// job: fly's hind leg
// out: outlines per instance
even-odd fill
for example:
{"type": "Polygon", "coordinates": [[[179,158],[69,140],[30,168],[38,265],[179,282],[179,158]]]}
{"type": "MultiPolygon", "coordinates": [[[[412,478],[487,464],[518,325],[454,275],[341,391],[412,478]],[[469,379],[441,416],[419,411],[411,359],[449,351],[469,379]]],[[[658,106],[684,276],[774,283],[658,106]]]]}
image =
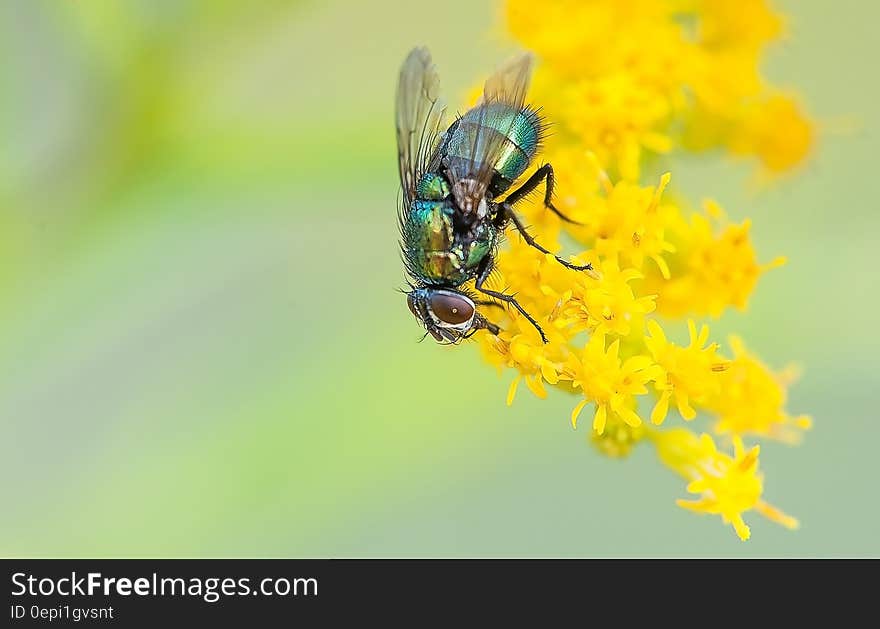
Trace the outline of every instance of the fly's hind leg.
{"type": "Polygon", "coordinates": [[[570,269],[580,271],[591,271],[593,267],[589,263],[585,265],[575,265],[554,254],[539,244],[527,230],[525,226],[510,205],[505,201],[500,207],[500,214],[503,214],[505,218],[510,220],[528,245],[546,254],[553,255],[556,260],[562,265],[570,269]]]}
{"type": "Polygon", "coordinates": [[[504,203],[512,206],[524,198],[530,193],[544,180],[545,186],[544,205],[561,219],[566,222],[577,225],[582,225],[579,222],[572,220],[555,207],[552,201],[552,197],[554,188],[554,172],[552,166],[548,163],[536,170],[522,186],[512,193],[505,199],[504,203]]]}
{"type": "MultiPolygon", "coordinates": [[[[488,256],[481,262],[478,272],[478,276],[474,286],[476,290],[497,300],[508,303],[517,309],[535,328],[539,333],[543,342],[548,344],[548,340],[543,330],[537,322],[518,302],[513,296],[489,289],[484,287],[493,267],[494,260],[492,256],[488,256]]],[[[497,326],[489,323],[497,330],[497,326]]]]}

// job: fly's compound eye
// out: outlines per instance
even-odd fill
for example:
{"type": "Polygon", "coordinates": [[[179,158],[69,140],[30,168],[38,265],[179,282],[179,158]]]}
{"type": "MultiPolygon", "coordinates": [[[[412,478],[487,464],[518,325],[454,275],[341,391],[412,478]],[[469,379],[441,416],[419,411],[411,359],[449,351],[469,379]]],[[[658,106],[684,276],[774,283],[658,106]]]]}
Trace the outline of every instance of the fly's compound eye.
{"type": "Polygon", "coordinates": [[[451,326],[456,326],[468,323],[473,318],[475,311],[475,307],[472,301],[465,296],[452,293],[445,293],[436,292],[430,298],[430,305],[433,315],[441,322],[451,326]]]}

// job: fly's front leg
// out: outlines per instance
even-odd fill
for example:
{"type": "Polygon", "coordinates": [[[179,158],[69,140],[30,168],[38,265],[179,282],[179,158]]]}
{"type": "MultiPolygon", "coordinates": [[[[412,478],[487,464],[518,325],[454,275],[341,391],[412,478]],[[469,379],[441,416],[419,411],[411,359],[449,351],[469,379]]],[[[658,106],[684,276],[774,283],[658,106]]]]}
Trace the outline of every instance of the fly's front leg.
{"type": "MultiPolygon", "coordinates": [[[[518,302],[513,296],[489,289],[484,287],[484,284],[487,280],[491,272],[493,266],[494,260],[491,256],[486,256],[481,263],[478,272],[478,276],[475,285],[476,290],[496,299],[510,304],[516,308],[535,328],[539,333],[543,342],[548,344],[548,340],[543,330],[537,322],[518,302]]],[[[493,326],[498,330],[497,326],[493,326]]]]}
{"type": "Polygon", "coordinates": [[[553,212],[561,219],[566,222],[577,225],[583,224],[571,219],[558,210],[552,202],[552,198],[554,187],[554,172],[552,167],[549,163],[542,166],[530,176],[528,180],[519,188],[508,196],[503,203],[507,204],[511,206],[524,198],[530,193],[544,180],[545,182],[545,190],[544,203],[545,207],[553,212]]]}
{"type": "MultiPolygon", "coordinates": [[[[475,319],[473,330],[484,329],[497,336],[500,332],[500,328],[491,322],[484,316],[478,312],[475,319]]],[[[504,309],[504,305],[492,300],[473,300],[474,304],[478,306],[499,308],[504,309]]]]}
{"type": "Polygon", "coordinates": [[[503,308],[503,306],[497,302],[492,300],[473,300],[475,305],[479,306],[503,308]]]}
{"type": "Polygon", "coordinates": [[[465,338],[468,338],[479,329],[486,329],[492,334],[497,336],[500,332],[499,326],[488,321],[484,316],[479,313],[476,314],[473,326],[470,332],[466,334],[465,338]]]}
{"type": "Polygon", "coordinates": [[[506,201],[500,207],[500,213],[503,213],[514,225],[528,245],[546,254],[553,255],[558,262],[569,269],[580,271],[588,271],[592,270],[592,264],[580,265],[576,265],[571,263],[552,253],[537,242],[528,232],[520,219],[506,201]]]}

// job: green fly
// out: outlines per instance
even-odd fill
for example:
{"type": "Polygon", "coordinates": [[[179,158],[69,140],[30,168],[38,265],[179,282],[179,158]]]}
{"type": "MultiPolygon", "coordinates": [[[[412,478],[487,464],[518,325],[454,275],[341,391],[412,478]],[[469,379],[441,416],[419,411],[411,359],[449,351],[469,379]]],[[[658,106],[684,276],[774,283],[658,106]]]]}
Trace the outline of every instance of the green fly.
{"type": "MultiPolygon", "coordinates": [[[[532,67],[532,56],[527,54],[516,57],[487,79],[480,101],[443,131],[444,107],[439,99],[439,77],[426,48],[416,48],[409,53],[401,68],[396,97],[396,128],[402,200],[399,210],[402,257],[412,285],[407,295],[408,307],[423,326],[438,342],[457,343],[483,328],[497,335],[500,329],[476,309],[478,305],[510,304],[529,320],[547,343],[543,329],[513,296],[485,287],[492,270],[497,248],[506,228],[512,224],[527,244],[545,253],[551,253],[532,238],[513,207],[543,182],[545,187],[544,206],[569,222],[552,203],[554,176],[551,164],[543,164],[517,190],[505,195],[516,180],[526,171],[539,149],[547,128],[537,109],[524,104],[532,67]],[[474,279],[474,293],[462,286],[474,279]]],[[[591,269],[591,265],[574,265],[557,256],[557,262],[578,272],[591,269]]]]}

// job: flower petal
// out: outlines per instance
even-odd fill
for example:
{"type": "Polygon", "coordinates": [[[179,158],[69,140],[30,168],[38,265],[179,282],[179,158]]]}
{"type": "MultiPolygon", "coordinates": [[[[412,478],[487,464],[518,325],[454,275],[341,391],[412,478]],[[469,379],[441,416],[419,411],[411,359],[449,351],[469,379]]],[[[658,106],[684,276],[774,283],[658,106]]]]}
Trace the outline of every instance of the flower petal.
{"type": "Polygon", "coordinates": [[[571,416],[571,420],[572,426],[575,430],[577,427],[577,421],[579,416],[581,412],[584,407],[589,401],[588,399],[584,399],[578,403],[572,411],[571,416]]]}
{"type": "Polygon", "coordinates": [[[507,394],[506,401],[507,406],[511,406],[514,400],[520,380],[521,380],[522,376],[521,374],[518,374],[511,383],[508,390],[507,394]]]}
{"type": "Polygon", "coordinates": [[[664,420],[668,413],[668,409],[670,393],[668,390],[663,392],[654,407],[651,413],[651,422],[656,425],[660,425],[664,420]]]}
{"type": "Polygon", "coordinates": [[[547,393],[540,375],[538,374],[532,376],[525,376],[525,382],[527,386],[532,392],[536,396],[541,399],[545,399],[547,397],[547,393]]]}
{"type": "Polygon", "coordinates": [[[639,427],[642,423],[640,416],[627,406],[621,406],[617,411],[618,414],[626,424],[632,427],[639,427]]]}
{"type": "Polygon", "coordinates": [[[606,423],[606,417],[607,413],[605,403],[597,403],[597,407],[593,421],[593,428],[599,435],[603,434],[606,423]]]}

